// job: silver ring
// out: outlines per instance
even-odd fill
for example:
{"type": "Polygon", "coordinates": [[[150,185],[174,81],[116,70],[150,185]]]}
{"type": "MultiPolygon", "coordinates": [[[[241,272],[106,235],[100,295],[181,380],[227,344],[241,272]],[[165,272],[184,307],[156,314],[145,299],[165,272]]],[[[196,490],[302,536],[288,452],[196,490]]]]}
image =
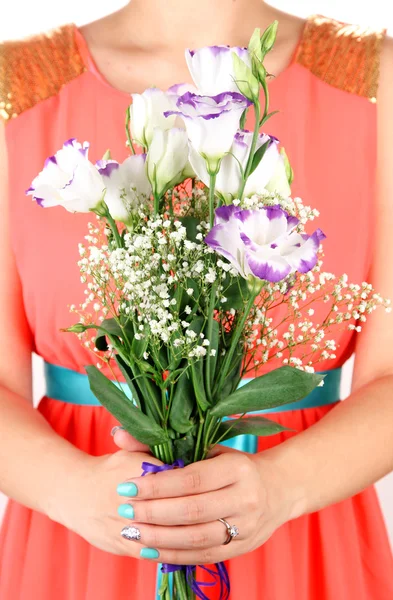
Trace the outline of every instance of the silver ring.
{"type": "Polygon", "coordinates": [[[239,531],[237,527],[234,525],[230,525],[225,519],[219,518],[218,521],[224,524],[226,528],[227,532],[227,537],[225,541],[222,545],[226,545],[230,543],[233,539],[239,535],[239,531]]]}

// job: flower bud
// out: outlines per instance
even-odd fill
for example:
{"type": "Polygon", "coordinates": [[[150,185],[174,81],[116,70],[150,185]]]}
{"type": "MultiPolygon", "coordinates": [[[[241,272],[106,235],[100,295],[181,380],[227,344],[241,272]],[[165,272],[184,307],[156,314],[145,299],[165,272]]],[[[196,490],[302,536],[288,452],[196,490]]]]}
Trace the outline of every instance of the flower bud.
{"type": "Polygon", "coordinates": [[[236,54],[232,54],[233,61],[235,80],[240,93],[253,103],[257,101],[259,97],[259,83],[252,71],[236,54]]]}
{"type": "Polygon", "coordinates": [[[294,177],[293,170],[289,161],[288,157],[284,148],[283,147],[280,149],[280,153],[284,161],[285,171],[289,185],[291,185],[294,177]]]}
{"type": "Polygon", "coordinates": [[[263,56],[264,56],[273,48],[276,38],[278,25],[278,21],[276,20],[265,30],[261,37],[261,48],[263,56]]]}
{"type": "Polygon", "coordinates": [[[185,168],[188,162],[188,138],[185,130],[175,128],[165,131],[157,127],[154,131],[152,140],[147,157],[147,168],[148,176],[152,186],[154,196],[158,197],[162,197],[168,189],[182,182],[185,168]]]}

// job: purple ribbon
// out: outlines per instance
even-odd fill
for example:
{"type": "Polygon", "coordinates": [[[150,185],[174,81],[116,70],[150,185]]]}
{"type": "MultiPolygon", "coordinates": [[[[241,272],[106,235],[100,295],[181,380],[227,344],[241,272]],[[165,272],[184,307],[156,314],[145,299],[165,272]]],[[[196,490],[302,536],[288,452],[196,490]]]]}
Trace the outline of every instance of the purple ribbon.
{"type": "MultiPolygon", "coordinates": [[[[184,565],[162,564],[161,571],[165,574],[169,574],[180,571],[184,571],[186,575],[186,579],[189,586],[195,595],[201,600],[209,600],[209,598],[204,592],[202,588],[213,587],[218,584],[220,588],[219,600],[228,600],[230,593],[230,584],[228,572],[224,563],[221,562],[214,565],[215,570],[202,565],[199,567],[213,577],[213,581],[209,582],[205,582],[197,581],[194,576],[195,565],[184,565]]],[[[185,465],[183,460],[179,459],[170,465],[169,464],[157,465],[146,462],[142,462],[142,476],[149,474],[153,474],[178,468],[183,468],[185,465]]]]}
{"type": "Polygon", "coordinates": [[[179,459],[169,466],[169,464],[157,465],[147,462],[142,462],[142,476],[149,474],[154,474],[160,472],[171,470],[178,468],[183,468],[185,465],[183,460],[179,459]]]}

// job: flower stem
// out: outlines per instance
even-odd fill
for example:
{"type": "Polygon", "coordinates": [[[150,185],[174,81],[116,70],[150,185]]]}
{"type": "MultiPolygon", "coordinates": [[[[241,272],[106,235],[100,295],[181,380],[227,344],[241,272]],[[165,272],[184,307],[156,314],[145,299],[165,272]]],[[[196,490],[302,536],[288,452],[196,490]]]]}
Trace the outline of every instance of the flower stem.
{"type": "MultiPolygon", "coordinates": [[[[214,310],[216,298],[216,293],[218,285],[216,281],[211,285],[210,294],[208,313],[207,338],[211,345],[212,341],[212,337],[214,316],[214,310]]],[[[208,350],[206,358],[205,386],[207,398],[210,403],[211,400],[211,364],[212,362],[209,351],[210,346],[208,346],[208,350]]]]}
{"type": "Polygon", "coordinates": [[[249,315],[250,310],[253,305],[258,293],[252,292],[248,301],[245,307],[244,312],[242,317],[238,323],[233,334],[230,347],[228,352],[225,357],[224,363],[220,372],[216,386],[216,392],[219,391],[224,381],[227,376],[228,369],[231,365],[234,353],[238,344],[242,333],[249,315]]]}
{"type": "Polygon", "coordinates": [[[184,571],[176,571],[174,574],[174,579],[176,587],[177,596],[176,600],[188,600],[187,588],[187,584],[184,571]]]}
{"type": "Polygon", "coordinates": [[[239,199],[243,198],[244,191],[248,177],[249,177],[251,170],[254,156],[259,134],[260,108],[259,99],[254,105],[255,121],[255,125],[249,154],[247,162],[241,187],[238,195],[239,199]]]}
{"type": "Polygon", "coordinates": [[[106,211],[105,217],[107,220],[113,234],[118,248],[122,248],[123,247],[123,243],[116,224],[109,212],[109,210],[106,211]]]}
{"type": "Polygon", "coordinates": [[[210,175],[209,201],[209,212],[210,224],[210,228],[212,228],[214,223],[214,219],[215,197],[215,186],[217,174],[217,172],[211,172],[210,175]]]}

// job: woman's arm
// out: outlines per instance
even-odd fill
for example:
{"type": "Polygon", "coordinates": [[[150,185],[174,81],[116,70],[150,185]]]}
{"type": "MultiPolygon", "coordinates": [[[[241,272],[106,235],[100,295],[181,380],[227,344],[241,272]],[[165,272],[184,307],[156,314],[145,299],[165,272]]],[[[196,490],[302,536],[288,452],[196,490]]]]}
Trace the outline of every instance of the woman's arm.
{"type": "Polygon", "coordinates": [[[78,463],[82,454],[63,439],[57,436],[41,415],[32,406],[32,375],[31,364],[32,340],[23,305],[22,292],[10,243],[7,180],[7,161],[3,123],[0,119],[0,162],[2,166],[0,182],[0,327],[2,342],[0,346],[0,489],[11,497],[32,508],[45,512],[50,512],[51,486],[60,484],[56,480],[59,476],[59,466],[66,469],[78,463]]]}
{"type": "MultiPolygon", "coordinates": [[[[296,474],[297,485],[303,487],[303,499],[296,508],[296,513],[311,512],[355,494],[379,479],[393,469],[393,315],[380,310],[373,313],[365,324],[357,344],[352,395],[312,427],[269,453],[274,462],[278,461],[290,473],[296,474]]],[[[393,40],[388,38],[385,42],[381,62],[377,128],[378,142],[377,198],[375,206],[376,224],[371,282],[381,294],[393,300],[393,121],[391,112],[393,104],[393,40]]],[[[262,464],[266,457],[260,456],[262,464]]]]}
{"type": "Polygon", "coordinates": [[[31,508],[40,511],[74,531],[102,550],[117,554],[133,556],[139,555],[139,547],[131,545],[119,535],[124,523],[117,514],[117,485],[140,473],[142,461],[148,459],[154,462],[153,458],[142,453],[120,451],[110,455],[95,457],[82,452],[57,434],[42,416],[32,405],[32,377],[31,368],[32,338],[24,310],[21,287],[10,243],[6,172],[7,164],[4,135],[4,125],[0,119],[0,221],[0,329],[1,333],[0,356],[0,490],[10,497],[31,508]]]}

